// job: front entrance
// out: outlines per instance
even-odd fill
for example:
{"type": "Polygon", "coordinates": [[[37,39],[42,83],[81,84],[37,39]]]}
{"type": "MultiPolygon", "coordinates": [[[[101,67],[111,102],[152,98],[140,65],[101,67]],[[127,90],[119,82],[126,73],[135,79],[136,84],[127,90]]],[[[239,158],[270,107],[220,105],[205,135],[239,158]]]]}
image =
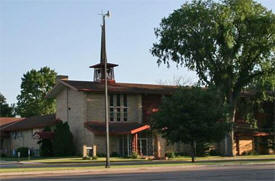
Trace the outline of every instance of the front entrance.
{"type": "Polygon", "coordinates": [[[141,156],[148,156],[149,154],[148,153],[149,151],[148,138],[139,138],[139,142],[138,140],[139,144],[139,152],[141,156]]]}

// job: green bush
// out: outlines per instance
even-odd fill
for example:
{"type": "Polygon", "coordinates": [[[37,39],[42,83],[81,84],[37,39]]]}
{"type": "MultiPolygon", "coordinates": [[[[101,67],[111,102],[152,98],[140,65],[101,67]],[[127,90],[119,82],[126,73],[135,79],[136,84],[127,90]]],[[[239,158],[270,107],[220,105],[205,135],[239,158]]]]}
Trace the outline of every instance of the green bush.
{"type": "Polygon", "coordinates": [[[174,152],[167,152],[169,153],[165,153],[165,157],[171,158],[175,158],[176,156],[174,152]]]}
{"type": "Polygon", "coordinates": [[[131,156],[132,159],[137,159],[139,156],[137,152],[133,152],[131,156]]]}
{"type": "Polygon", "coordinates": [[[70,128],[67,122],[64,123],[60,122],[58,124],[57,122],[56,128],[54,132],[54,138],[52,144],[52,145],[54,156],[73,156],[75,153],[75,147],[73,141],[73,136],[70,130],[70,128]]]}
{"type": "Polygon", "coordinates": [[[216,149],[212,149],[209,151],[209,155],[212,156],[216,156],[221,155],[216,149]]]}
{"type": "MultiPolygon", "coordinates": [[[[17,155],[19,151],[20,153],[20,157],[28,157],[28,152],[29,148],[27,147],[20,147],[16,149],[16,153],[17,155]]],[[[33,156],[33,152],[31,150],[31,156],[33,156]]]]}
{"type": "Polygon", "coordinates": [[[90,157],[86,156],[87,157],[82,157],[82,160],[90,160],[90,157]]]}
{"type": "Polygon", "coordinates": [[[93,155],[92,160],[97,160],[98,158],[98,156],[94,156],[93,155]]]}
{"type": "Polygon", "coordinates": [[[100,157],[106,157],[106,154],[104,153],[97,153],[97,156],[100,157]]]}
{"type": "Polygon", "coordinates": [[[120,155],[116,152],[112,152],[110,156],[113,157],[120,157],[120,155]]]}
{"type": "Polygon", "coordinates": [[[208,143],[197,143],[196,148],[196,156],[205,156],[209,155],[210,148],[210,144],[208,143]]]}

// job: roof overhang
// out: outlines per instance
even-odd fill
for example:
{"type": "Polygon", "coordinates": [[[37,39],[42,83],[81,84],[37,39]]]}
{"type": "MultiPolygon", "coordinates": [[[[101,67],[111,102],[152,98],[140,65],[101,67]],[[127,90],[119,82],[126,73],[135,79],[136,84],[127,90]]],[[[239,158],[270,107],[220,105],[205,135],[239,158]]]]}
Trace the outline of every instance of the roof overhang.
{"type": "MultiPolygon", "coordinates": [[[[149,130],[150,128],[150,126],[149,125],[135,122],[121,123],[111,123],[110,121],[109,126],[109,134],[112,135],[122,135],[135,134],[141,132],[145,130],[149,130]]],[[[105,135],[106,133],[106,127],[105,122],[94,121],[84,122],[85,129],[86,128],[92,132],[96,135],[105,135]]]]}

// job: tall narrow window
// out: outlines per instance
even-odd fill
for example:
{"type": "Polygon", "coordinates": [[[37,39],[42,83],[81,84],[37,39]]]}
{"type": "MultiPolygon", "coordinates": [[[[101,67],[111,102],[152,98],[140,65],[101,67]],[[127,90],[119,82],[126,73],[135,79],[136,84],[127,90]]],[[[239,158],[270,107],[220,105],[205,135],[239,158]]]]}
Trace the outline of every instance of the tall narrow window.
{"type": "Polygon", "coordinates": [[[111,107],[110,110],[110,121],[114,121],[114,108],[111,107]]]}
{"type": "Polygon", "coordinates": [[[120,116],[121,118],[120,113],[121,115],[120,108],[120,95],[119,94],[115,96],[117,96],[117,101],[116,102],[117,106],[116,110],[117,112],[117,116],[116,114],[117,121],[120,121],[120,116]]]}
{"type": "Polygon", "coordinates": [[[127,108],[128,110],[127,103],[127,96],[125,93],[123,96],[123,120],[126,121],[127,121],[128,117],[127,108]]]}
{"type": "Polygon", "coordinates": [[[113,96],[114,95],[110,94],[110,121],[114,121],[114,107],[113,96]]]}
{"type": "Polygon", "coordinates": [[[113,106],[113,96],[114,95],[110,94],[110,106],[113,106]]]}

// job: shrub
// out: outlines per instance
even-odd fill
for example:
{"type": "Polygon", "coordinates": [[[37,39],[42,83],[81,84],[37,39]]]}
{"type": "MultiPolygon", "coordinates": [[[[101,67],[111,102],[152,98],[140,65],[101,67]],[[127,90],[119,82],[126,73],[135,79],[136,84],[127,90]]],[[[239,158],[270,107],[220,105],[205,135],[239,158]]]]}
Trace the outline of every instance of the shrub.
{"type": "Polygon", "coordinates": [[[139,156],[137,152],[133,152],[131,156],[132,159],[137,159],[139,156]]]}
{"type": "Polygon", "coordinates": [[[83,160],[90,160],[90,157],[86,156],[87,157],[82,157],[83,160]]]}
{"type": "Polygon", "coordinates": [[[212,156],[217,156],[221,154],[215,149],[212,149],[209,151],[209,155],[212,156]]]}
{"type": "Polygon", "coordinates": [[[98,156],[94,156],[93,155],[92,160],[97,160],[98,158],[98,156]]]}
{"type": "Polygon", "coordinates": [[[97,153],[97,156],[100,157],[106,157],[106,154],[104,153],[97,153]]]}
{"type": "MultiPolygon", "coordinates": [[[[38,143],[40,146],[40,156],[48,157],[53,156],[52,140],[53,139],[49,139],[49,138],[47,139],[40,139],[38,142],[38,143]]],[[[44,132],[51,132],[51,129],[49,127],[45,127],[43,131],[44,132]]]]}
{"type": "Polygon", "coordinates": [[[112,152],[110,156],[113,157],[120,157],[120,155],[116,152],[112,152]]]}
{"type": "Polygon", "coordinates": [[[54,156],[71,156],[75,154],[75,147],[73,141],[73,136],[70,130],[68,123],[66,121],[65,123],[59,122],[58,124],[57,122],[56,128],[54,132],[53,147],[54,156]]]}
{"type": "Polygon", "coordinates": [[[209,154],[210,144],[208,143],[197,143],[196,148],[196,156],[207,156],[209,154]]]}
{"type": "MultiPolygon", "coordinates": [[[[27,147],[20,147],[16,149],[16,153],[17,155],[19,151],[20,153],[20,157],[28,157],[28,152],[29,148],[27,147]]],[[[33,156],[33,152],[31,150],[31,156],[33,156]]]]}
{"type": "Polygon", "coordinates": [[[168,152],[170,153],[165,153],[165,157],[171,158],[175,158],[176,156],[174,152],[168,152]]]}

